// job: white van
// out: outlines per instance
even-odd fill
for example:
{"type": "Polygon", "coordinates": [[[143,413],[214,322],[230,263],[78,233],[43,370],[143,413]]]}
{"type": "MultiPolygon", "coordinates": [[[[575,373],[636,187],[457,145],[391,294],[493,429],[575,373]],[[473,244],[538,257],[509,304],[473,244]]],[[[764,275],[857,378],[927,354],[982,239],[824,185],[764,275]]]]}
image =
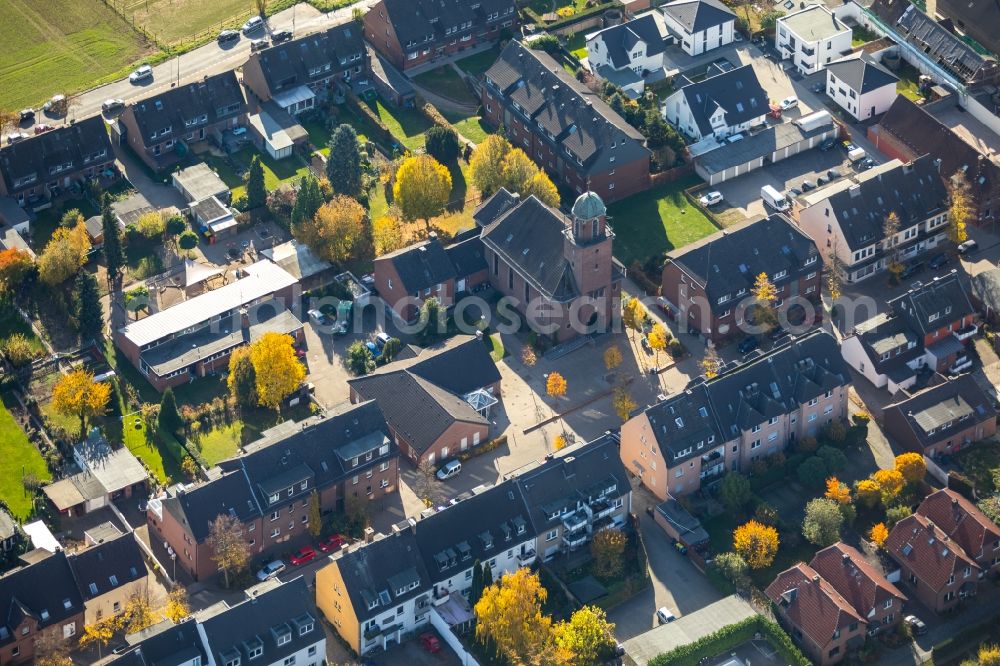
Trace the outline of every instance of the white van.
{"type": "Polygon", "coordinates": [[[455,476],[461,472],[462,466],[458,460],[451,460],[443,465],[437,472],[436,476],[439,481],[444,481],[455,476]]]}
{"type": "Polygon", "coordinates": [[[850,162],[855,163],[865,158],[867,155],[866,151],[862,148],[856,147],[848,152],[848,158],[850,162]]]}
{"type": "Polygon", "coordinates": [[[761,188],[761,198],[768,204],[776,210],[781,211],[787,210],[790,207],[788,201],[783,194],[770,185],[766,185],[761,188]]]}

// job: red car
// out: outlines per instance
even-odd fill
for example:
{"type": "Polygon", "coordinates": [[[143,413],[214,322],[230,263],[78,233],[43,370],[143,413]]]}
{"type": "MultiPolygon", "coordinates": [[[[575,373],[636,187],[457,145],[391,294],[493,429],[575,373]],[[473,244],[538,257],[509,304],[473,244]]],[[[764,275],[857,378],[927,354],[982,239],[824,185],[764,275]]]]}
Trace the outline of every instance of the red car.
{"type": "Polygon", "coordinates": [[[319,543],[319,550],[325,553],[339,550],[346,541],[343,535],[335,534],[326,538],[319,543]]]}
{"type": "Polygon", "coordinates": [[[34,134],[38,135],[51,130],[55,128],[50,125],[44,124],[38,124],[34,126],[34,134]]]}
{"type": "Polygon", "coordinates": [[[419,639],[422,646],[428,653],[438,653],[441,649],[440,640],[432,633],[428,632],[420,635],[419,639]]]}
{"type": "Polygon", "coordinates": [[[293,565],[298,566],[308,563],[317,557],[316,551],[310,546],[304,546],[292,556],[290,560],[293,565]]]}

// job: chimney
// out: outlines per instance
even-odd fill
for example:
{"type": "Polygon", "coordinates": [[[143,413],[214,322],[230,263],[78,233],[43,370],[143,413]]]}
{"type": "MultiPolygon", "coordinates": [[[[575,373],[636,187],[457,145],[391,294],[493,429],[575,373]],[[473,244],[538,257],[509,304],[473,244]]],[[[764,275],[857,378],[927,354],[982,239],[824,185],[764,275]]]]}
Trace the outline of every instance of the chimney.
{"type": "Polygon", "coordinates": [[[851,560],[851,556],[847,553],[843,553],[842,556],[842,560],[845,565],[847,565],[851,560]]]}
{"type": "Polygon", "coordinates": [[[250,327],[250,320],[247,307],[240,308],[241,328],[243,330],[248,330],[250,327]]]}
{"type": "Polygon", "coordinates": [[[817,574],[812,577],[812,582],[817,583],[819,583],[820,579],[820,576],[817,574]]]}
{"type": "Polygon", "coordinates": [[[371,527],[366,527],[364,530],[364,539],[365,543],[369,544],[373,542],[375,533],[374,529],[371,527]]]}

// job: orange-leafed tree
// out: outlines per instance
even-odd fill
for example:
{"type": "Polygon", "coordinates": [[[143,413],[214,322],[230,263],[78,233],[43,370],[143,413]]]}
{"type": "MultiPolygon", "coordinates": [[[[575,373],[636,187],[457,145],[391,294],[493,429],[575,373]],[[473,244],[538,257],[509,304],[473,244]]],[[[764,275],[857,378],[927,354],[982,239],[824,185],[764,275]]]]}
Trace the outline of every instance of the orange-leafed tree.
{"type": "Polygon", "coordinates": [[[830,476],[826,482],[826,490],[824,497],[833,500],[842,505],[850,503],[851,499],[850,489],[835,476],[830,476]]]}
{"type": "Polygon", "coordinates": [[[926,474],[926,464],[922,455],[915,452],[906,452],[895,457],[895,469],[900,472],[907,483],[914,484],[923,481],[926,474]]]}
{"type": "Polygon", "coordinates": [[[889,531],[884,522],[880,522],[873,525],[870,531],[869,536],[870,540],[879,547],[883,547],[889,535],[889,531]]]}
{"type": "Polygon", "coordinates": [[[565,396],[567,389],[567,383],[564,377],[559,372],[550,372],[546,380],[546,391],[549,396],[557,398],[565,396]]]}
{"type": "Polygon", "coordinates": [[[769,567],[773,562],[779,546],[779,536],[777,531],[774,527],[768,526],[754,520],[750,521],[736,528],[733,534],[733,543],[735,552],[742,556],[749,566],[753,569],[759,569],[769,567]]]}

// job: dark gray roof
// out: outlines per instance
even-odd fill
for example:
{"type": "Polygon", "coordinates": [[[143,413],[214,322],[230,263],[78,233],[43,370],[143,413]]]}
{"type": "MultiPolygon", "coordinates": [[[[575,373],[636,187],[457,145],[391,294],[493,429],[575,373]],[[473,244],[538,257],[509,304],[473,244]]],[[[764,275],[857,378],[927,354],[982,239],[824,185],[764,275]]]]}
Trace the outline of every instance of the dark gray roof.
{"type": "MultiPolygon", "coordinates": [[[[892,411],[896,412],[896,417],[886,421],[887,428],[892,423],[905,423],[913,437],[922,444],[926,445],[945,440],[955,433],[968,429],[971,423],[979,423],[996,417],[996,410],[991,400],[969,373],[952,379],[942,379],[936,384],[885,408],[887,414],[892,411]]],[[[905,437],[907,433],[888,433],[892,435],[905,437]]]]}
{"type": "Polygon", "coordinates": [[[569,74],[549,54],[528,48],[516,41],[511,41],[502,51],[497,61],[486,73],[486,84],[494,89],[500,98],[520,109],[539,129],[535,135],[552,145],[553,149],[576,161],[585,173],[604,173],[615,165],[620,166],[649,158],[650,152],[645,146],[645,138],[597,95],[569,74]]]}
{"type": "MultiPolygon", "coordinates": [[[[703,285],[714,309],[718,304],[718,298],[728,295],[735,301],[741,290],[749,294],[758,275],[762,272],[772,276],[784,270],[788,276],[773,281],[778,285],[797,280],[808,273],[819,271],[818,252],[813,240],[782,215],[773,215],[767,218],[749,222],[717,232],[691,245],[669,252],[666,260],[678,264],[683,271],[703,285]]],[[[728,301],[722,308],[729,309],[734,304],[728,301]]]]}
{"type": "Polygon", "coordinates": [[[461,235],[456,238],[456,242],[444,249],[454,268],[456,276],[460,278],[470,276],[488,269],[484,256],[483,247],[478,228],[469,230],[463,239],[461,235]]]}
{"type": "Polygon", "coordinates": [[[501,376],[484,342],[475,336],[455,336],[440,345],[423,350],[413,361],[404,366],[400,363],[396,367],[406,367],[409,372],[443,388],[453,393],[463,395],[484,387],[500,382],[501,376]]]}
{"type": "Polygon", "coordinates": [[[425,593],[431,588],[431,579],[425,567],[423,558],[413,531],[406,529],[344,554],[338,559],[338,567],[344,582],[345,588],[358,619],[362,623],[369,619],[385,613],[387,609],[425,593]],[[404,572],[408,572],[409,583],[405,592],[399,595],[399,589],[391,589],[388,580],[404,572]]]}
{"type": "Polygon", "coordinates": [[[512,266],[539,292],[549,299],[559,302],[566,302],[577,296],[578,290],[571,267],[564,254],[564,240],[569,221],[561,212],[547,206],[532,195],[512,208],[483,229],[482,234],[483,243],[502,257],[505,263],[512,266]]]}
{"type": "Polygon", "coordinates": [[[826,69],[851,89],[860,94],[864,94],[888,85],[893,85],[899,80],[897,76],[882,66],[865,53],[857,53],[827,64],[826,69]]]}
{"type": "Polygon", "coordinates": [[[678,0],[661,6],[661,11],[671,16],[690,33],[697,33],[735,20],[736,16],[729,8],[716,0],[678,0]]]}
{"type": "Polygon", "coordinates": [[[948,275],[938,277],[887,302],[892,312],[905,318],[912,329],[922,335],[930,333],[975,313],[975,311],[956,270],[952,270],[948,275]]]}
{"type": "Polygon", "coordinates": [[[868,353],[869,359],[878,373],[887,375],[896,381],[913,375],[913,370],[906,365],[924,353],[922,338],[915,333],[903,317],[893,317],[886,313],[881,313],[855,327],[855,332],[868,353]]]}
{"type": "Polygon", "coordinates": [[[191,663],[196,657],[200,657],[202,663],[207,664],[207,656],[197,628],[197,623],[192,617],[174,626],[169,620],[150,628],[155,631],[141,632],[142,639],[132,644],[130,649],[108,663],[116,666],[180,666],[191,663]]]}
{"type": "Polygon", "coordinates": [[[379,261],[388,261],[392,263],[406,291],[411,294],[438,285],[456,277],[455,268],[440,241],[435,237],[379,257],[379,261]]]}
{"type": "Polygon", "coordinates": [[[159,137],[156,141],[164,141],[171,137],[179,138],[200,127],[236,117],[246,112],[246,104],[241,87],[234,71],[229,70],[183,86],[171,89],[159,94],[128,105],[124,113],[132,115],[141,134],[142,141],[147,144],[153,141],[151,134],[172,127],[171,133],[159,137]]]}
{"type": "MultiPolygon", "coordinates": [[[[201,622],[216,664],[224,665],[234,656],[241,656],[241,663],[249,663],[249,650],[258,646],[263,648],[261,663],[268,664],[281,663],[285,658],[325,639],[324,630],[315,603],[315,595],[309,589],[302,576],[274,587],[254,594],[247,599],[201,622]],[[290,634],[290,640],[283,645],[278,645],[278,637],[290,634]]],[[[324,655],[317,655],[318,662],[324,655]]]]}
{"type": "Polygon", "coordinates": [[[0,647],[14,642],[19,638],[13,635],[27,615],[38,623],[39,629],[60,625],[64,620],[83,613],[84,605],[77,584],[64,551],[60,551],[28,566],[18,569],[0,578],[0,647]]]}
{"type": "Polygon", "coordinates": [[[991,316],[997,316],[1000,312],[1000,268],[994,268],[982,272],[972,276],[970,282],[971,293],[977,300],[981,304],[984,309],[988,308],[991,316]]]}
{"type": "Polygon", "coordinates": [[[936,4],[936,12],[953,20],[956,27],[972,37],[995,55],[1000,54],[1000,32],[997,28],[1000,24],[1000,5],[994,0],[939,0],[936,4]]]}
{"type": "Polygon", "coordinates": [[[93,546],[70,556],[69,561],[84,598],[89,600],[147,576],[147,570],[142,552],[133,534],[129,533],[93,546]]]}
{"type": "Polygon", "coordinates": [[[73,171],[114,160],[111,142],[103,119],[99,116],[94,116],[49,131],[0,148],[0,169],[9,194],[29,186],[35,186],[52,181],[56,174],[70,175],[73,171]],[[31,183],[17,184],[21,179],[36,177],[31,183]]]}
{"type": "Polygon", "coordinates": [[[483,202],[478,205],[473,214],[473,218],[479,226],[487,226],[512,207],[517,206],[520,200],[518,194],[512,194],[505,188],[501,187],[500,189],[483,202]]]}
{"type": "MultiPolygon", "coordinates": [[[[599,32],[591,38],[603,41],[608,51],[609,57],[616,68],[629,67],[631,62],[630,53],[637,43],[645,44],[645,53],[647,57],[656,55],[664,51],[668,43],[668,36],[665,25],[661,25],[662,19],[649,12],[634,19],[605,29],[599,32]]],[[[702,0],[693,0],[694,3],[702,0]]]]}
{"type": "Polygon", "coordinates": [[[219,516],[225,514],[234,515],[245,524],[262,514],[242,472],[237,470],[222,475],[198,486],[179,492],[162,500],[164,509],[171,512],[181,524],[188,527],[196,541],[202,543],[208,537],[210,524],[219,516]]]}
{"type": "Polygon", "coordinates": [[[261,93],[267,92],[271,97],[283,91],[324,79],[364,63],[367,57],[362,28],[353,21],[348,21],[322,32],[291,40],[251,54],[244,68],[259,69],[269,90],[256,92],[261,93]]]}
{"type": "Polygon", "coordinates": [[[832,136],[837,129],[832,122],[806,132],[795,123],[788,122],[771,125],[744,138],[736,143],[724,143],[713,149],[696,156],[695,160],[699,167],[711,174],[720,173],[730,168],[743,165],[760,158],[771,160],[774,154],[808,139],[828,133],[832,136]]]}
{"type": "Polygon", "coordinates": [[[680,92],[686,99],[689,108],[702,135],[712,134],[713,130],[710,119],[720,107],[724,111],[726,125],[733,126],[769,113],[769,101],[767,93],[762,87],[751,64],[709,77],[698,83],[692,83],[682,88],[680,92]]]}
{"type": "MultiPolygon", "coordinates": [[[[452,42],[473,31],[480,32],[499,21],[515,19],[514,0],[481,0],[471,3],[466,0],[381,0],[388,18],[404,51],[408,51],[407,44],[412,42],[414,46],[430,49],[435,42],[452,42]],[[461,29],[446,35],[446,29],[458,27],[470,23],[468,28],[461,29]],[[487,19],[493,13],[500,14],[496,19],[487,19]]],[[[381,11],[377,5],[371,11],[381,11]]]]}

